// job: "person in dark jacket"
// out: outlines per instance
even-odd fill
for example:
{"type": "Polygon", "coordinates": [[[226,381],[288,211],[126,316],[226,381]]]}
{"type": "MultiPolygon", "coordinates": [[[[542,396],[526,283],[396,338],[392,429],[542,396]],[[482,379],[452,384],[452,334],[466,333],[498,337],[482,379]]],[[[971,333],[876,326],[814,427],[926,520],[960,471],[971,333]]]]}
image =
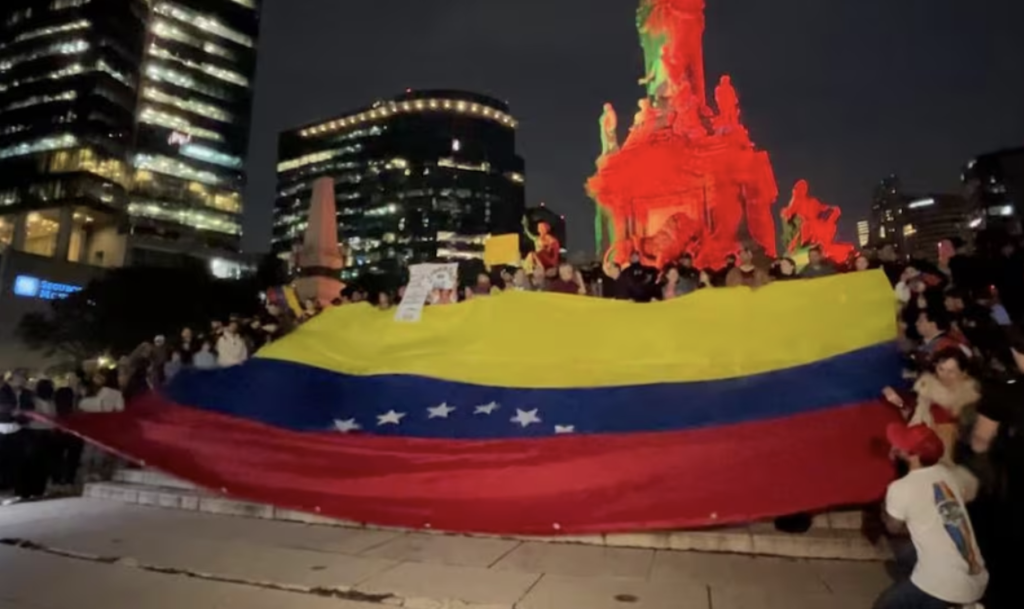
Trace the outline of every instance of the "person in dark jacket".
{"type": "MultiPolygon", "coordinates": [[[[56,490],[70,491],[74,486],[83,450],[84,444],[81,438],[69,433],[57,431],[53,439],[53,458],[51,464],[51,481],[56,486],[56,490]]],[[[72,416],[76,409],[76,398],[74,390],[69,387],[63,387],[56,391],[54,397],[55,410],[58,418],[66,418],[72,416]]]]}

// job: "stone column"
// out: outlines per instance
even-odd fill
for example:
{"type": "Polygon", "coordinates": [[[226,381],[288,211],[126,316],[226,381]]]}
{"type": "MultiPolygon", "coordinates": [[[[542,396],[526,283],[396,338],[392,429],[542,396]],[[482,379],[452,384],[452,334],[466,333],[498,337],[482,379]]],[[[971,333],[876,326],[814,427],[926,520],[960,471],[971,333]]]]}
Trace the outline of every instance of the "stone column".
{"type": "Polygon", "coordinates": [[[60,209],[59,218],[59,225],[55,252],[53,257],[61,261],[67,261],[69,257],[69,252],[74,220],[74,209],[70,207],[66,206],[60,209]]]}
{"type": "Polygon", "coordinates": [[[13,217],[14,229],[11,247],[13,250],[20,251],[24,251],[27,234],[27,213],[20,213],[13,217]]]}

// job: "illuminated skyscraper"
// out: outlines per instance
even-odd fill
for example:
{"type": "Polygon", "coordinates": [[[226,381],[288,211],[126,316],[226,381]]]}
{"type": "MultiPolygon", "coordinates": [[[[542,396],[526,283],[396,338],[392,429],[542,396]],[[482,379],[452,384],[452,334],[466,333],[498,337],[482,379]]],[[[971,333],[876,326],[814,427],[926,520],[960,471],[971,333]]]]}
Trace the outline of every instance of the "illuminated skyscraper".
{"type": "Polygon", "coordinates": [[[48,257],[105,266],[172,263],[183,254],[211,259],[238,251],[240,236],[241,193],[245,182],[244,159],[247,147],[259,20],[259,0],[4,0],[0,5],[0,244],[48,257]]]}
{"type": "Polygon", "coordinates": [[[504,102],[474,93],[458,91],[409,91],[404,94],[331,119],[284,132],[279,139],[278,190],[274,213],[273,251],[286,255],[303,235],[313,181],[320,176],[334,177],[340,240],[345,253],[344,278],[364,273],[391,273],[412,262],[482,258],[486,235],[521,232],[524,209],[524,162],[515,151],[515,120],[504,102]]]}

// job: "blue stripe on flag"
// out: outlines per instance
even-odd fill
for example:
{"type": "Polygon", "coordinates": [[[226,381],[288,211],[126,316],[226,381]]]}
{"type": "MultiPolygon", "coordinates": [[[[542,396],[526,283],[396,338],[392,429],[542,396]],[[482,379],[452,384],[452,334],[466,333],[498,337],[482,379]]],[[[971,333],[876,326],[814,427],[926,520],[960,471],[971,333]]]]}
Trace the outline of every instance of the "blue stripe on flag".
{"type": "Polygon", "coordinates": [[[796,368],[725,380],[596,388],[552,389],[520,389],[483,386],[408,375],[352,376],[285,361],[257,358],[237,367],[214,371],[181,373],[164,392],[174,402],[294,430],[319,431],[336,428],[394,436],[471,439],[546,436],[561,433],[621,433],[678,430],[777,418],[833,407],[857,404],[877,399],[883,386],[900,382],[900,355],[894,346],[886,343],[796,368]]]}

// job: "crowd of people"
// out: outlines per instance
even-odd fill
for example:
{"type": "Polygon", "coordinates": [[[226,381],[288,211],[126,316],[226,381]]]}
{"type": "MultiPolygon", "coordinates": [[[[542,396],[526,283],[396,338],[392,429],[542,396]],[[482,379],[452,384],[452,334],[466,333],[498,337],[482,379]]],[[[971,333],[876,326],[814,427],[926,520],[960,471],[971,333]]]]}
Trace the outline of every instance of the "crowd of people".
{"type": "MultiPolygon", "coordinates": [[[[634,256],[624,268],[609,260],[599,268],[578,268],[563,262],[550,269],[501,267],[477,275],[459,289],[460,300],[491,296],[504,291],[539,291],[645,302],[669,300],[704,289],[745,286],[756,289],[773,282],[815,278],[838,273],[882,269],[892,284],[899,322],[899,342],[906,355],[908,388],[884,387],[880,392],[906,420],[888,430],[893,455],[902,467],[901,477],[891,485],[879,518],[896,538],[909,534],[907,548],[896,553],[909,574],[879,598],[877,609],[967,606],[983,598],[990,609],[1022,605],[1013,576],[1016,552],[1024,543],[1024,386],[1024,372],[1024,308],[1024,253],[1009,240],[994,256],[970,254],[956,238],[940,242],[937,263],[901,260],[890,246],[859,255],[838,266],[813,247],[802,269],[788,256],[769,262],[744,247],[721,270],[697,269],[688,254],[664,268],[652,268],[634,256]]],[[[0,489],[14,491],[9,502],[72,489],[83,453],[82,442],[29,413],[60,417],[75,411],[104,412],[123,410],[125,402],[168,381],[185,368],[210,369],[240,364],[258,349],[321,313],[324,308],[310,299],[297,311],[270,302],[261,316],[212,321],[202,332],[184,327],[171,336],[156,336],[117,361],[94,361],[60,384],[48,379],[32,380],[22,371],[14,371],[0,387],[0,489]]],[[[330,306],[367,302],[386,310],[402,299],[404,290],[371,294],[356,287],[345,287],[330,306]]],[[[798,516],[782,520],[781,528],[792,527],[798,516]]]]}
{"type": "Polygon", "coordinates": [[[878,263],[892,282],[898,304],[899,340],[906,355],[908,388],[884,387],[881,394],[903,415],[904,423],[892,425],[887,434],[901,474],[890,486],[879,514],[886,529],[898,539],[907,534],[910,543],[896,543],[897,569],[903,576],[877,600],[876,609],[968,607],[983,600],[988,609],[1024,606],[1020,585],[1015,578],[1018,551],[1024,539],[1024,393],[1024,341],[1024,259],[1015,244],[1008,242],[993,256],[971,255],[957,239],[939,242],[937,264],[899,261],[890,250],[882,252],[878,263]]]}

